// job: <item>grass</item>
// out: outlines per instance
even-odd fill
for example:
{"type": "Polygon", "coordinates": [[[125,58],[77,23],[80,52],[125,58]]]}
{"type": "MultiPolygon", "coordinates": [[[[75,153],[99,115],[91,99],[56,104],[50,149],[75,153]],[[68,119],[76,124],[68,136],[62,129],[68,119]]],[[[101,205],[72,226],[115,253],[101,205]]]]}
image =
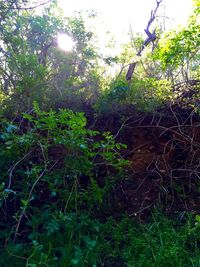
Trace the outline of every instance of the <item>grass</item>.
{"type": "Polygon", "coordinates": [[[1,250],[0,267],[13,267],[18,266],[35,267],[40,266],[57,267],[72,267],[76,266],[81,267],[126,267],[167,267],[200,267],[200,229],[199,216],[195,221],[195,216],[187,215],[183,217],[171,218],[165,216],[158,212],[154,212],[148,223],[142,223],[126,216],[118,220],[110,218],[103,223],[91,218],[87,215],[81,215],[71,214],[64,216],[60,213],[57,218],[51,219],[44,228],[31,233],[29,237],[30,241],[28,242],[12,244],[7,244],[4,250],[1,250]]]}
{"type": "Polygon", "coordinates": [[[168,218],[158,213],[154,213],[149,223],[139,223],[130,218],[126,217],[118,222],[112,219],[111,219],[101,228],[101,241],[99,241],[102,253],[104,255],[103,262],[109,261],[106,266],[118,266],[141,267],[145,266],[150,267],[196,267],[200,267],[200,228],[197,222],[196,225],[191,216],[187,216],[184,218],[184,222],[177,218],[176,220],[168,218]]]}

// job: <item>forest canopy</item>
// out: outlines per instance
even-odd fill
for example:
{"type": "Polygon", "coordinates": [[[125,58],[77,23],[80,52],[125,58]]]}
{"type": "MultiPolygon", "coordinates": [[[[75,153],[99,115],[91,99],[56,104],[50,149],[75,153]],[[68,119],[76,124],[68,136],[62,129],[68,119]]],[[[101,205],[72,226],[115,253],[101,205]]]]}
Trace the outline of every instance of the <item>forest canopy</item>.
{"type": "MultiPolygon", "coordinates": [[[[158,105],[173,93],[169,91],[178,84],[198,80],[199,72],[199,2],[194,0],[195,8],[186,27],[168,32],[162,32],[162,28],[155,22],[156,8],[152,14],[146,27],[147,38],[132,32],[130,42],[125,45],[123,50],[117,57],[104,57],[99,51],[95,33],[88,29],[84,20],[86,18],[85,14],[78,13],[71,17],[65,17],[61,10],[57,8],[55,3],[48,2],[45,6],[45,1],[36,3],[25,1],[8,1],[8,3],[1,2],[1,27],[0,31],[1,39],[1,64],[0,68],[1,82],[1,100],[2,110],[6,109],[10,112],[20,112],[30,110],[35,100],[44,108],[59,106],[60,102],[66,102],[66,106],[75,101],[77,106],[81,101],[99,105],[98,101],[109,101],[109,97],[119,105],[118,100],[129,104],[137,102],[138,106],[147,101],[147,106],[158,105]],[[56,39],[59,33],[66,34],[73,40],[74,46],[72,50],[67,52],[60,50],[56,39]],[[111,65],[119,70],[115,77],[108,78],[106,74],[111,65]],[[132,66],[132,75],[128,84],[126,80],[128,67],[132,66]],[[44,4],[41,15],[37,13],[35,6],[40,6],[44,4]],[[150,33],[150,26],[153,28],[150,33]]],[[[96,14],[88,12],[87,19],[94,20],[96,14]]]]}

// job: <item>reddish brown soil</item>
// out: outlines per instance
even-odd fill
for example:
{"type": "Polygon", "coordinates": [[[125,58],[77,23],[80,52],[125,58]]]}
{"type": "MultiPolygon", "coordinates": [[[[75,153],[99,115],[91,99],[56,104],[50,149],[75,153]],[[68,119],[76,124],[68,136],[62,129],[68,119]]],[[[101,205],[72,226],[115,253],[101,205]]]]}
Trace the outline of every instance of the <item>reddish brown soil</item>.
{"type": "Polygon", "coordinates": [[[127,144],[127,149],[122,152],[123,156],[130,160],[130,168],[126,169],[128,174],[118,182],[112,192],[111,211],[117,214],[124,210],[131,216],[141,217],[149,212],[154,206],[160,206],[165,212],[169,213],[177,211],[200,211],[200,118],[189,108],[186,109],[174,106],[171,106],[159,111],[158,113],[148,115],[140,114],[130,110],[117,114],[108,114],[98,118],[94,127],[102,131],[111,131],[116,138],[117,141],[127,144]]]}

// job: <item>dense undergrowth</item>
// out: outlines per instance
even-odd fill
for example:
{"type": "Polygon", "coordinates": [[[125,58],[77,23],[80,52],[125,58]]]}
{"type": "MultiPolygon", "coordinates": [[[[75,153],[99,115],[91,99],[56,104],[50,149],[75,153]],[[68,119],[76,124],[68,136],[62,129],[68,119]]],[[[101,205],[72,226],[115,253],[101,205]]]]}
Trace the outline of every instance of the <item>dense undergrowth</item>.
{"type": "Polygon", "coordinates": [[[35,102],[33,114],[25,114],[11,122],[4,120],[1,125],[1,148],[0,157],[1,179],[1,252],[0,266],[7,266],[145,266],[200,266],[200,221],[198,213],[182,211],[169,218],[160,211],[153,209],[139,220],[119,209],[117,217],[112,207],[113,203],[112,197],[114,185],[128,181],[130,175],[126,172],[130,167],[130,162],[121,156],[121,151],[126,150],[127,146],[117,142],[111,133],[95,131],[86,127],[87,120],[83,113],[65,109],[56,111],[43,112],[35,102]]]}
{"type": "Polygon", "coordinates": [[[187,217],[180,219],[174,220],[160,216],[157,211],[152,217],[151,223],[142,224],[134,221],[128,217],[115,220],[109,217],[106,222],[102,223],[86,214],[79,215],[75,213],[70,213],[64,214],[60,212],[51,216],[46,210],[42,216],[40,211],[37,214],[37,220],[45,223],[40,231],[33,231],[29,237],[29,242],[5,244],[5,251],[1,253],[1,266],[121,266],[170,266],[199,266],[200,259],[199,242],[200,234],[199,217],[195,220],[187,217]]]}

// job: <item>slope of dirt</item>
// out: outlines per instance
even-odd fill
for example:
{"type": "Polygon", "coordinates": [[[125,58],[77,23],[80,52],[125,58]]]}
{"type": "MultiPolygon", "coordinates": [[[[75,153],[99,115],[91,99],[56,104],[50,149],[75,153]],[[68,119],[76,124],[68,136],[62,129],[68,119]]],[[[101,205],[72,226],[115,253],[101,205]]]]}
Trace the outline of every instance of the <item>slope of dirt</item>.
{"type": "MultiPolygon", "coordinates": [[[[116,184],[113,188],[111,193],[105,203],[102,213],[106,216],[112,215],[117,217],[125,211],[131,216],[137,217],[139,219],[146,217],[155,206],[163,209],[166,213],[170,214],[177,211],[182,212],[189,211],[200,212],[200,117],[195,113],[193,108],[184,108],[177,105],[172,106],[168,105],[154,113],[145,114],[136,111],[134,106],[126,107],[119,112],[115,112],[107,114],[94,115],[94,111],[91,106],[85,106],[84,111],[88,120],[88,128],[102,132],[108,131],[112,133],[116,141],[127,145],[127,149],[121,151],[122,156],[130,161],[130,166],[125,170],[124,175],[116,184]]],[[[67,154],[67,149],[61,145],[50,147],[49,152],[49,158],[56,158],[58,162],[55,164],[54,168],[59,169],[63,167],[65,155],[67,154]]],[[[99,173],[98,183],[101,185],[105,172],[99,173]]],[[[87,186],[89,181],[88,177],[84,177],[82,186],[87,186]]],[[[24,121],[23,130],[26,131],[26,123],[24,121]]],[[[49,198],[48,192],[46,198],[49,198]]]]}
{"type": "Polygon", "coordinates": [[[130,160],[130,168],[126,170],[128,174],[116,185],[112,193],[111,210],[105,211],[118,214],[121,210],[125,211],[131,216],[136,216],[141,217],[149,212],[155,205],[163,208],[168,213],[179,211],[193,211],[200,212],[200,119],[191,108],[182,108],[178,106],[169,106],[153,114],[142,114],[137,113],[133,110],[129,109],[119,114],[109,114],[98,117],[94,127],[102,131],[111,131],[118,142],[127,144],[127,149],[121,153],[126,158],[130,160]]]}

